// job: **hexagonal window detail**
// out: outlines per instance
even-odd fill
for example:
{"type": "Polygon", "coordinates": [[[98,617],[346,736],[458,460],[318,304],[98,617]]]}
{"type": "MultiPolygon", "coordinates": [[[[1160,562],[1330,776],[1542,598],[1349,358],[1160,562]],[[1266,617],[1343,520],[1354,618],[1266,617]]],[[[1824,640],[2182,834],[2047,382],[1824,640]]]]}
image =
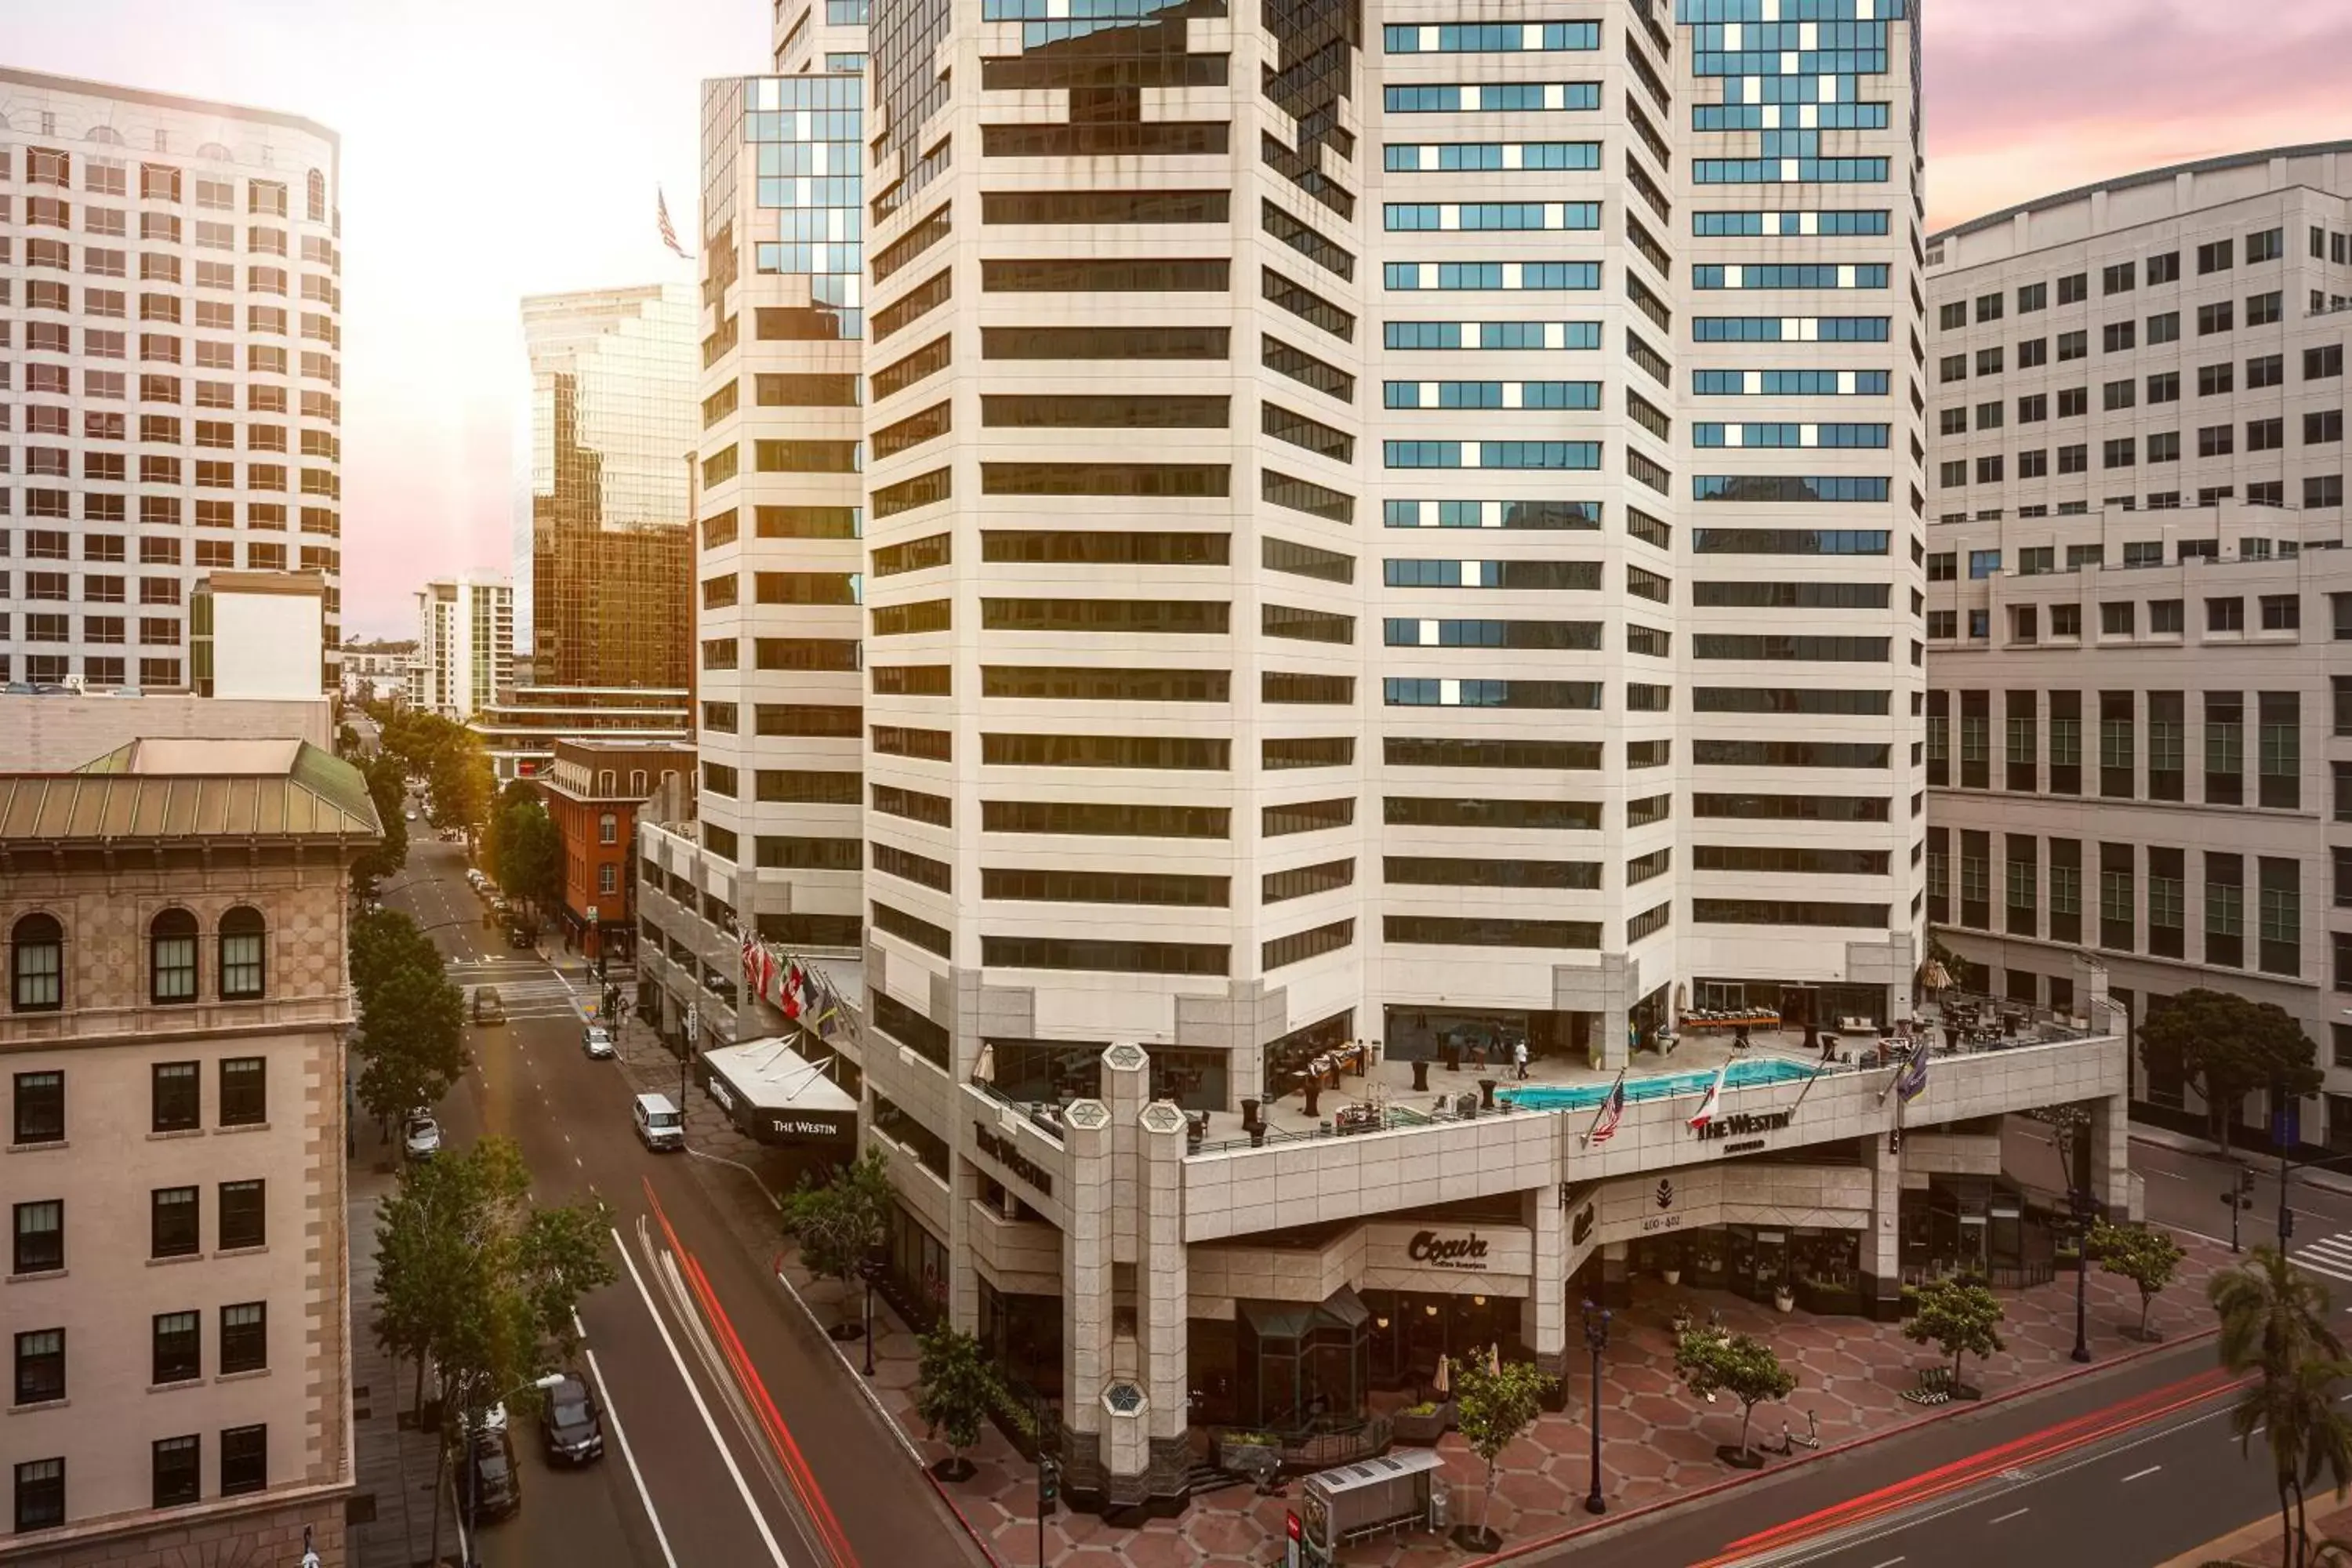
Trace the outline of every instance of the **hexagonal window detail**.
{"type": "Polygon", "coordinates": [[[1131,1382],[1118,1381],[1109,1384],[1103,1393],[1103,1403],[1107,1410],[1116,1415],[1133,1415],[1142,1413],[1147,1405],[1146,1396],[1140,1387],[1131,1382]]]}
{"type": "Polygon", "coordinates": [[[1181,1110],[1173,1104],[1166,1101],[1158,1101],[1145,1108],[1139,1115],[1139,1123],[1146,1131],[1158,1133],[1172,1133],[1183,1128],[1185,1119],[1181,1110]]]}
{"type": "Polygon", "coordinates": [[[1123,1070],[1133,1070],[1141,1067],[1145,1059],[1145,1055],[1139,1047],[1132,1043],[1120,1043],[1111,1047],[1106,1054],[1109,1066],[1123,1070]]]}
{"type": "Polygon", "coordinates": [[[1079,1129],[1095,1130],[1107,1126],[1110,1119],[1110,1112],[1100,1101],[1089,1099],[1072,1101],[1065,1110],[1064,1118],[1066,1124],[1079,1129]]]}

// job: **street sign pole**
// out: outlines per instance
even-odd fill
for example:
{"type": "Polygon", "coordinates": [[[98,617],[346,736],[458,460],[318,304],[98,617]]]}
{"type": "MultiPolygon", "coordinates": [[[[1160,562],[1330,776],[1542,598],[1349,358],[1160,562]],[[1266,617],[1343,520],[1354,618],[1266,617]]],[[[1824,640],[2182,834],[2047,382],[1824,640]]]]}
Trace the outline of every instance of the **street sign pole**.
{"type": "Polygon", "coordinates": [[[680,1061],[680,1084],[678,1105],[681,1116],[685,1113],[689,1080],[690,1064],[698,1047],[699,1021],[698,1003],[689,1002],[686,1016],[686,1048],[680,1061]]]}

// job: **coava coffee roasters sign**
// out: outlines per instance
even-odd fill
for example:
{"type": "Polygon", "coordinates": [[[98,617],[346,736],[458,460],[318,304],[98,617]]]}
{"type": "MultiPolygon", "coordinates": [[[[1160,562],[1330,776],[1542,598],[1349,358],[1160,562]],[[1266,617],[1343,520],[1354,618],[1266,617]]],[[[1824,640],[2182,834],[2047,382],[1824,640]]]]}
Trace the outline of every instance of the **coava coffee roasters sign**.
{"type": "Polygon", "coordinates": [[[1473,1231],[1458,1233],[1425,1229],[1415,1232],[1406,1245],[1407,1259],[1417,1266],[1455,1270],[1485,1272],[1488,1268],[1489,1243],[1473,1231]]]}

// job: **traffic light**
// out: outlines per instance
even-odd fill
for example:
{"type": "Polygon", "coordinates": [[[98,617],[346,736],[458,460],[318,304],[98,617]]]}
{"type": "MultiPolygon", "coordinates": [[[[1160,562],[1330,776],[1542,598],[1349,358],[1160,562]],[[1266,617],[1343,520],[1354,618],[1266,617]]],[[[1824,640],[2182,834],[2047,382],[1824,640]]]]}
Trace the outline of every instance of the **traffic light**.
{"type": "Polygon", "coordinates": [[[1054,1510],[1058,1501],[1060,1477],[1058,1462],[1052,1458],[1041,1458],[1038,1463],[1037,1487],[1040,1515],[1054,1510]]]}

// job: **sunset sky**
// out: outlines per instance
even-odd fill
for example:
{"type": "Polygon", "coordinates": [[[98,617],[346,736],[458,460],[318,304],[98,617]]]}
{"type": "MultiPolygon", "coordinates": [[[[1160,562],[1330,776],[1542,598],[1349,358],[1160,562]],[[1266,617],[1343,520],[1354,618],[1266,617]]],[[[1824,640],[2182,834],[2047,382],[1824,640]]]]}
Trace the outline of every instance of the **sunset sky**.
{"type": "MultiPolygon", "coordinates": [[[[7,13],[6,64],[282,110],[319,119],[342,135],[345,271],[344,622],[353,635],[410,635],[413,591],[427,577],[475,565],[511,571],[513,531],[522,489],[523,363],[517,305],[522,294],[690,278],[655,237],[656,186],[692,246],[698,80],[761,68],[767,50],[768,8],[754,0],[94,0],[39,8],[0,0],[7,13]]],[[[2258,26],[2230,7],[2170,0],[1930,0],[1925,8],[1931,227],[2120,173],[2242,150],[2352,136],[2352,98],[2342,92],[2342,62],[2352,56],[2352,5],[2264,8],[2258,26]]]]}

